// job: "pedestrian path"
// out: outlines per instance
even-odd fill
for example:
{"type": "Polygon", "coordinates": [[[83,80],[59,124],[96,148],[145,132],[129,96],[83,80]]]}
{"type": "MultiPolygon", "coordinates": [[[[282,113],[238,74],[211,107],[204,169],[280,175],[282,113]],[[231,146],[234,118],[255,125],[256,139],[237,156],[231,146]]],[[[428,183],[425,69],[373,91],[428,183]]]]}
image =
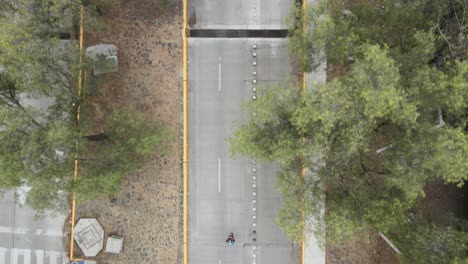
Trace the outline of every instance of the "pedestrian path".
{"type": "Polygon", "coordinates": [[[67,254],[66,252],[51,251],[39,250],[32,250],[28,249],[12,248],[0,247],[0,264],[63,264],[68,263],[67,254]]]}
{"type": "MultiPolygon", "coordinates": [[[[318,221],[323,221],[323,217],[325,210],[325,203],[324,199],[322,204],[316,206],[316,208],[321,208],[319,219],[313,216],[310,216],[305,219],[306,231],[305,229],[304,258],[304,264],[325,264],[325,248],[321,248],[315,233],[318,229],[321,233],[325,232],[324,228],[324,224],[318,221]]],[[[326,83],[326,69],[327,65],[326,60],[323,60],[314,71],[306,73],[305,78],[307,92],[312,92],[317,86],[326,83]]],[[[313,161],[317,170],[319,166],[324,166],[319,154],[313,161]]],[[[317,4],[317,0],[306,0],[306,6],[312,7],[317,4]]],[[[308,169],[307,174],[308,178],[316,176],[308,169]]]]}
{"type": "MultiPolygon", "coordinates": [[[[315,206],[318,208],[321,208],[320,213],[322,219],[317,219],[311,215],[305,219],[306,231],[305,235],[304,264],[325,264],[325,249],[322,249],[319,245],[319,243],[315,235],[314,231],[322,229],[320,232],[324,232],[323,228],[323,224],[317,221],[323,221],[323,216],[325,209],[325,201],[323,201],[323,204],[315,206]]],[[[315,70],[306,74],[306,86],[307,92],[312,92],[317,86],[326,82],[326,63],[324,60],[315,70]]],[[[313,162],[318,170],[319,166],[324,166],[323,162],[318,155],[313,162]]],[[[314,173],[309,170],[308,169],[307,174],[308,177],[315,177],[314,173]]]]}

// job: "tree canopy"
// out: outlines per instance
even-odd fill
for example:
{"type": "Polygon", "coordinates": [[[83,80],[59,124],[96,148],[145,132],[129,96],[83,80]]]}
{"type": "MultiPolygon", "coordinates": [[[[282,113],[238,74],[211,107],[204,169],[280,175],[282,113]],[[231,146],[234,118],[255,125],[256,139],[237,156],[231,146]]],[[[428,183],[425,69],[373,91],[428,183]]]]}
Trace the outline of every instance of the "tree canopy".
{"type": "MultiPolygon", "coordinates": [[[[87,149],[80,157],[80,176],[77,183],[77,191],[78,199],[85,200],[96,198],[103,195],[112,196],[118,191],[120,180],[126,173],[133,171],[143,164],[151,155],[156,154],[162,155],[167,154],[173,141],[172,134],[168,129],[158,122],[150,119],[140,112],[133,106],[127,106],[116,110],[106,117],[104,121],[104,129],[105,139],[86,142],[86,146],[92,150],[87,149]]],[[[83,128],[84,135],[87,128],[83,128]]]]}
{"type": "MultiPolygon", "coordinates": [[[[76,93],[80,66],[87,70],[88,64],[79,65],[80,54],[76,40],[72,36],[77,26],[80,2],[64,0],[44,1],[28,0],[24,1],[0,1],[0,67],[4,70],[0,75],[0,188],[16,188],[22,186],[31,187],[25,201],[40,213],[46,210],[67,210],[67,194],[74,189],[79,190],[78,199],[91,199],[104,195],[112,195],[118,190],[120,179],[126,174],[140,166],[147,158],[155,153],[164,154],[172,141],[171,134],[162,124],[148,118],[131,106],[115,110],[104,118],[104,137],[96,137],[93,130],[81,123],[77,123],[75,116],[78,105],[84,106],[84,99],[76,93]],[[80,160],[80,180],[73,184],[74,159],[80,160]]],[[[88,11],[95,9],[95,4],[108,1],[104,0],[85,4],[88,11]]]]}
{"type": "MultiPolygon", "coordinates": [[[[370,228],[392,233],[402,227],[426,230],[437,233],[445,228],[421,221],[408,225],[408,218],[417,207],[418,202],[424,195],[424,188],[428,182],[439,180],[461,186],[468,178],[468,138],[466,125],[468,104],[468,72],[463,34],[467,24],[463,11],[467,5],[462,1],[383,1],[377,5],[367,1],[351,4],[335,1],[321,1],[303,14],[298,5],[291,10],[289,43],[291,55],[299,60],[304,71],[314,70],[325,58],[329,65],[343,65],[346,72],[322,85],[312,85],[306,94],[302,94],[298,84],[289,82],[270,87],[259,88],[259,95],[256,101],[246,103],[245,108],[250,120],[238,127],[230,140],[232,152],[263,160],[279,162],[281,166],[278,176],[278,188],[283,193],[284,205],[278,217],[278,223],[292,239],[300,241],[303,225],[299,212],[320,217],[321,208],[320,197],[326,197],[326,237],[320,238],[323,243],[336,244],[353,237],[359,232],[370,228]],[[305,178],[301,177],[298,162],[308,168],[309,172],[305,178]]],[[[457,251],[457,257],[466,258],[462,251],[457,251]]],[[[409,245],[405,254],[412,254],[409,245]]]]}

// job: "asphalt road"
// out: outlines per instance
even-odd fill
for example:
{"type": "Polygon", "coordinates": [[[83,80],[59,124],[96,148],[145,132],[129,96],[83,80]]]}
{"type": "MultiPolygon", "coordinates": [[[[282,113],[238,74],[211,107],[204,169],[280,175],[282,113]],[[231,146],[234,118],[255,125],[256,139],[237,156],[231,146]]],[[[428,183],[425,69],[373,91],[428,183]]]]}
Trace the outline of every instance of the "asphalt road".
{"type": "Polygon", "coordinates": [[[241,103],[251,100],[254,94],[252,89],[267,89],[266,85],[289,78],[290,69],[285,39],[205,39],[189,39],[189,201],[189,264],[230,263],[234,264],[255,263],[281,264],[298,263],[298,254],[291,243],[275,224],[275,217],[281,205],[281,195],[272,187],[275,180],[275,166],[270,164],[259,164],[242,157],[232,158],[229,153],[227,140],[233,132],[235,122],[240,123],[245,121],[245,116],[241,109],[241,103]],[[229,246],[224,242],[230,232],[234,232],[236,242],[234,246],[229,246]],[[253,44],[258,45],[253,51],[253,44]],[[254,78],[258,83],[253,83],[254,78]]]}
{"type": "Polygon", "coordinates": [[[7,191],[2,197],[0,193],[0,211],[3,215],[0,218],[0,264],[59,264],[66,263],[65,241],[66,237],[63,233],[63,228],[66,216],[64,215],[51,215],[38,219],[34,219],[35,211],[26,206],[20,206],[15,196],[13,191],[7,191]]]}
{"type": "Polygon", "coordinates": [[[204,29],[287,29],[286,22],[289,8],[294,0],[227,0],[223,1],[219,0],[189,0],[188,11],[189,24],[193,24],[193,28],[204,29]]]}

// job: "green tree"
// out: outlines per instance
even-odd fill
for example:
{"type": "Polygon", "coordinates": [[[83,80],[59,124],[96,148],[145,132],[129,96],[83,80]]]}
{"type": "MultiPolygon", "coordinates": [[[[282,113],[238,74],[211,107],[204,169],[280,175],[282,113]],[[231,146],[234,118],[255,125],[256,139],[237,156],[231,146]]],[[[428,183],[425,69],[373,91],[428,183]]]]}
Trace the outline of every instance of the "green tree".
{"type": "Polygon", "coordinates": [[[249,156],[253,156],[260,160],[267,161],[278,161],[282,163],[287,164],[296,158],[301,153],[306,153],[306,149],[311,145],[301,141],[301,131],[293,122],[292,118],[303,100],[299,92],[294,85],[284,87],[278,86],[270,88],[266,88],[259,91],[260,95],[258,100],[245,104],[246,115],[251,117],[247,124],[241,125],[234,133],[230,140],[231,150],[232,154],[239,153],[249,156]]]}
{"type": "Polygon", "coordinates": [[[33,98],[49,97],[56,101],[46,114],[53,115],[57,118],[64,117],[63,112],[70,113],[72,102],[76,101],[76,88],[79,66],[79,51],[74,41],[63,41],[59,39],[58,33],[71,32],[73,15],[66,13],[76,11],[71,6],[70,2],[62,1],[49,1],[41,2],[29,1],[14,1],[14,12],[7,12],[5,17],[0,18],[0,64],[8,75],[9,79],[15,83],[16,94],[33,98]]]}
{"type": "MultiPolygon", "coordinates": [[[[4,71],[0,77],[0,188],[14,188],[25,185],[31,188],[27,196],[27,203],[40,212],[50,209],[65,209],[68,193],[76,188],[80,191],[79,199],[90,199],[103,195],[113,195],[118,189],[120,179],[126,174],[136,169],[151,155],[156,152],[162,154],[168,151],[171,140],[171,133],[159,123],[149,120],[133,108],[129,107],[116,111],[105,118],[105,132],[94,136],[75,120],[77,106],[83,103],[83,99],[77,96],[77,84],[79,69],[89,66],[79,64],[80,52],[77,47],[76,40],[61,40],[62,37],[72,34],[78,22],[81,1],[58,0],[48,1],[24,0],[26,1],[0,1],[0,65],[4,71]],[[74,185],[72,179],[75,158],[80,160],[80,180],[74,185]]],[[[111,3],[107,0],[93,2],[83,1],[86,11],[97,11],[96,5],[111,3]]],[[[97,12],[87,12],[92,20],[98,16],[97,12]]]]}
{"type": "Polygon", "coordinates": [[[400,228],[399,232],[392,235],[392,240],[396,243],[398,247],[404,249],[399,257],[402,263],[449,263],[453,264],[464,263],[468,260],[468,255],[466,251],[468,240],[467,224],[465,220],[461,221],[457,220],[451,225],[446,227],[433,224],[419,218],[415,221],[404,225],[400,228]]]}
{"type": "Polygon", "coordinates": [[[301,4],[293,4],[288,18],[288,25],[289,29],[288,42],[289,51],[293,58],[300,62],[301,71],[309,72],[315,69],[320,63],[325,61],[325,57],[328,62],[333,64],[341,62],[354,54],[354,49],[358,46],[357,41],[357,36],[350,28],[355,18],[352,14],[336,13],[343,7],[343,3],[339,1],[318,1],[318,3],[308,8],[304,13],[301,4]]]}
{"type": "MultiPolygon", "coordinates": [[[[395,204],[381,203],[389,198],[383,191],[379,197],[375,195],[378,188],[386,191],[387,186],[380,186],[382,178],[369,160],[370,151],[369,143],[380,123],[387,122],[400,127],[402,133],[412,128],[417,116],[416,107],[406,100],[403,93],[398,89],[399,76],[398,69],[388,55],[388,51],[375,46],[362,46],[362,53],[348,76],[339,80],[335,80],[317,88],[315,92],[302,96],[296,87],[284,89],[279,88],[267,89],[260,93],[258,100],[247,104],[248,110],[255,113],[251,120],[234,132],[231,142],[232,151],[270,161],[277,161],[287,167],[296,159],[302,158],[308,167],[312,166],[313,157],[320,153],[329,165],[326,170],[320,170],[319,175],[333,192],[327,194],[327,200],[344,211],[344,206],[351,206],[347,211],[355,217],[347,217],[350,226],[363,226],[369,222],[385,226],[393,225],[397,219],[389,223],[389,218],[381,213],[384,210],[401,210],[394,217],[400,220],[402,212],[409,207],[398,204],[403,202],[395,198],[395,204]],[[374,204],[367,203],[368,207],[362,207],[369,199],[374,200],[374,204]],[[358,189],[362,192],[357,193],[352,191],[358,189]]],[[[293,219],[285,219],[291,206],[287,206],[282,212],[280,223],[293,223],[297,226],[282,226],[287,230],[294,230],[298,233],[297,221],[293,219]]],[[[292,187],[295,194],[305,194],[300,184],[279,189],[290,195],[292,187]]],[[[343,224],[335,226],[327,226],[327,231],[335,237],[342,231],[337,229],[347,225],[343,224]]],[[[299,234],[295,233],[290,236],[297,238],[299,234]]],[[[282,174],[291,175],[287,171],[282,174]]]]}
{"type": "Polygon", "coordinates": [[[68,190],[68,182],[70,178],[70,168],[72,168],[75,149],[76,132],[65,122],[61,121],[39,123],[33,120],[32,115],[26,113],[22,110],[2,108],[0,112],[2,123],[2,128],[0,132],[0,165],[1,169],[0,176],[0,185],[4,188],[13,188],[25,185],[32,188],[27,197],[27,202],[39,211],[62,208],[66,201],[60,194],[68,190]]]}
{"type": "MultiPolygon", "coordinates": [[[[387,231],[402,225],[418,198],[424,195],[423,189],[427,181],[439,178],[446,182],[462,185],[467,178],[467,163],[466,120],[468,71],[466,61],[466,47],[463,43],[467,21],[465,17],[466,3],[459,0],[385,1],[375,4],[368,1],[351,2],[339,0],[318,2],[303,13],[299,5],[293,6],[289,19],[289,46],[291,55],[299,61],[303,71],[313,70],[325,57],[329,64],[345,65],[349,70],[342,77],[317,88],[307,96],[312,99],[300,99],[292,107],[290,101],[283,101],[281,96],[269,96],[269,100],[295,108],[295,127],[293,136],[299,143],[303,135],[305,144],[312,143],[308,149],[320,154],[326,164],[317,174],[325,181],[327,205],[327,236],[330,242],[338,242],[368,227],[372,227],[387,231]],[[381,147],[381,153],[374,152],[381,147]]],[[[248,155],[257,154],[245,150],[251,148],[249,141],[239,140],[234,133],[235,150],[248,155]]],[[[298,237],[298,222],[281,220],[281,225],[294,238],[298,237]]],[[[295,152],[293,148],[288,149],[288,153],[297,153],[297,157],[304,157],[305,165],[311,167],[309,161],[313,154],[305,154],[302,146],[295,152]]],[[[292,193],[285,187],[279,186],[286,197],[292,193]]],[[[289,159],[275,159],[283,164],[293,159],[291,154],[289,159]]],[[[309,188],[301,185],[295,189],[298,193],[309,188]]],[[[256,126],[249,126],[251,135],[256,135],[256,126]]],[[[280,170],[279,178],[290,174],[280,170]]],[[[256,142],[271,142],[271,138],[256,142]]],[[[281,135],[286,139],[292,135],[281,135]]],[[[281,217],[290,215],[285,212],[281,217]]]]}
{"type": "MultiPolygon", "coordinates": [[[[132,106],[127,106],[114,111],[109,115],[105,117],[104,125],[104,129],[97,141],[93,140],[86,144],[91,151],[87,151],[80,156],[80,176],[76,185],[77,189],[78,198],[82,200],[88,200],[105,195],[110,196],[115,195],[120,185],[120,179],[128,173],[134,171],[139,167],[151,156],[155,154],[163,155],[167,154],[172,145],[173,139],[171,132],[164,126],[158,122],[150,120],[132,106]]],[[[82,133],[87,133],[85,128],[82,133]]]]}
{"type": "Polygon", "coordinates": [[[375,129],[384,121],[392,122],[404,129],[411,129],[418,115],[415,106],[405,98],[404,93],[398,88],[399,78],[398,70],[385,49],[367,45],[362,47],[362,59],[358,59],[349,76],[339,80],[335,80],[317,88],[316,92],[303,96],[294,85],[285,88],[280,86],[261,90],[258,100],[246,104],[247,112],[255,113],[250,121],[235,131],[231,139],[231,150],[236,153],[253,156],[263,160],[276,161],[287,164],[297,157],[304,156],[307,161],[314,151],[325,151],[331,155],[343,157],[351,157],[360,151],[366,151],[368,143],[375,129]],[[306,137],[306,141],[302,141],[302,137],[306,137]]]}
{"type": "Polygon", "coordinates": [[[326,57],[328,64],[347,64],[354,59],[358,47],[365,43],[389,46],[392,56],[405,71],[411,71],[413,65],[419,63],[423,60],[427,63],[443,65],[448,61],[463,60],[468,52],[465,43],[467,21],[465,17],[466,3],[462,0],[423,0],[419,1],[389,0],[381,1],[377,4],[366,1],[358,1],[351,4],[343,0],[337,0],[327,1],[323,0],[309,6],[304,15],[300,5],[293,5],[288,21],[290,32],[288,40],[291,55],[299,61],[303,71],[311,71],[326,57]]]}
{"type": "Polygon", "coordinates": [[[0,115],[2,122],[0,132],[0,186],[4,188],[14,188],[24,185],[31,187],[26,200],[28,204],[40,212],[50,209],[55,210],[62,210],[67,203],[66,196],[76,185],[80,199],[91,199],[105,195],[113,195],[118,191],[120,179],[128,173],[138,168],[147,158],[155,153],[162,155],[169,151],[172,140],[170,131],[157,122],[149,120],[134,108],[128,107],[117,110],[111,114],[105,119],[106,139],[99,141],[90,141],[85,132],[77,129],[73,123],[68,121],[50,119],[39,121],[33,119],[42,111],[28,107],[15,107],[0,107],[0,115]],[[74,158],[80,159],[80,178],[74,187],[72,180],[74,158]]]}
{"type": "Polygon", "coordinates": [[[317,234],[322,243],[338,244],[366,230],[378,230],[398,234],[404,261],[422,263],[461,263],[466,260],[466,230],[447,224],[438,226],[423,221],[413,224],[406,223],[422,198],[426,184],[438,180],[451,184],[463,185],[468,178],[467,138],[468,76],[464,31],[468,21],[465,17],[466,3],[458,0],[444,1],[383,1],[376,5],[366,1],[348,3],[337,1],[321,1],[304,14],[298,5],[293,8],[289,20],[290,27],[289,44],[291,55],[299,60],[303,71],[313,70],[326,57],[328,63],[344,65],[346,70],[344,74],[319,87],[312,87],[304,97],[299,97],[299,87],[273,88],[258,96],[260,101],[247,104],[248,110],[272,120],[282,120],[266,127],[263,120],[252,120],[235,131],[231,142],[233,152],[278,162],[283,165],[278,174],[278,188],[283,193],[284,205],[278,216],[278,224],[295,241],[301,239],[303,227],[301,212],[308,216],[321,217],[320,198],[324,196],[326,201],[325,224],[325,238],[320,237],[321,227],[317,234]],[[297,159],[311,171],[305,178],[298,175],[297,159]],[[274,144],[284,139],[288,144],[274,144]]]}
{"type": "Polygon", "coordinates": [[[429,180],[442,179],[447,183],[453,183],[462,186],[464,182],[468,180],[468,164],[467,160],[468,148],[468,135],[464,134],[460,129],[454,129],[446,128],[444,129],[433,129],[422,131],[409,137],[403,137],[390,149],[384,155],[388,156],[386,160],[386,167],[391,168],[392,176],[388,179],[398,184],[399,188],[413,188],[417,185],[421,191],[425,182],[429,180]]]}
{"type": "Polygon", "coordinates": [[[374,228],[387,232],[405,223],[418,198],[422,197],[425,182],[439,178],[448,183],[462,184],[467,179],[466,136],[461,128],[453,127],[460,123],[449,123],[444,127],[436,128],[437,108],[446,113],[459,113],[466,109],[466,101],[456,99],[456,104],[449,107],[447,98],[466,93],[467,87],[462,84],[465,74],[463,63],[456,63],[453,69],[446,72],[438,71],[440,76],[431,76],[433,84],[444,98],[433,100],[433,88],[425,86],[426,71],[431,68],[421,66],[420,71],[414,71],[410,79],[400,71],[389,48],[366,44],[356,48],[355,61],[346,75],[314,88],[312,92],[302,96],[298,87],[290,85],[261,89],[258,100],[245,104],[250,120],[235,131],[230,142],[232,151],[258,159],[278,162],[283,166],[278,175],[278,187],[283,194],[285,206],[281,209],[278,219],[279,225],[295,240],[301,238],[302,218],[298,218],[299,212],[320,217],[318,203],[323,194],[319,186],[326,187],[325,195],[327,204],[326,221],[326,237],[328,243],[339,243],[368,228],[374,228]],[[312,173],[304,179],[299,175],[296,162],[301,159],[312,173]],[[316,163],[321,160],[325,165],[317,168],[316,163]],[[378,153],[376,149],[387,147],[386,151],[378,153]]]}

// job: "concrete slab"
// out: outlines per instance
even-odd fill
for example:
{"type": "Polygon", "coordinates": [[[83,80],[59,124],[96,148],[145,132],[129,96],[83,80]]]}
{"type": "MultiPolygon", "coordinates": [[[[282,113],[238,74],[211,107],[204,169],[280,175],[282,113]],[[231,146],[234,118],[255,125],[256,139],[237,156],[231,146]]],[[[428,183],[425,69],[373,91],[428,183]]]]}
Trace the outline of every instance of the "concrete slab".
{"type": "Polygon", "coordinates": [[[82,260],[80,261],[73,261],[69,263],[71,264],[97,264],[97,262],[92,260],[82,260]]]}
{"type": "Polygon", "coordinates": [[[105,252],[109,253],[118,254],[121,252],[123,245],[123,241],[125,240],[121,237],[111,236],[112,237],[108,237],[106,245],[105,252]]]}
{"type": "Polygon", "coordinates": [[[118,50],[116,46],[112,44],[100,44],[88,47],[85,52],[86,56],[90,58],[94,62],[93,71],[93,75],[101,75],[107,73],[118,72],[118,59],[117,54],[118,50]]]}
{"type": "Polygon", "coordinates": [[[101,251],[103,247],[104,231],[97,219],[93,218],[81,218],[76,225],[74,231],[74,238],[80,248],[85,256],[89,257],[93,257],[97,255],[101,251]]]}

